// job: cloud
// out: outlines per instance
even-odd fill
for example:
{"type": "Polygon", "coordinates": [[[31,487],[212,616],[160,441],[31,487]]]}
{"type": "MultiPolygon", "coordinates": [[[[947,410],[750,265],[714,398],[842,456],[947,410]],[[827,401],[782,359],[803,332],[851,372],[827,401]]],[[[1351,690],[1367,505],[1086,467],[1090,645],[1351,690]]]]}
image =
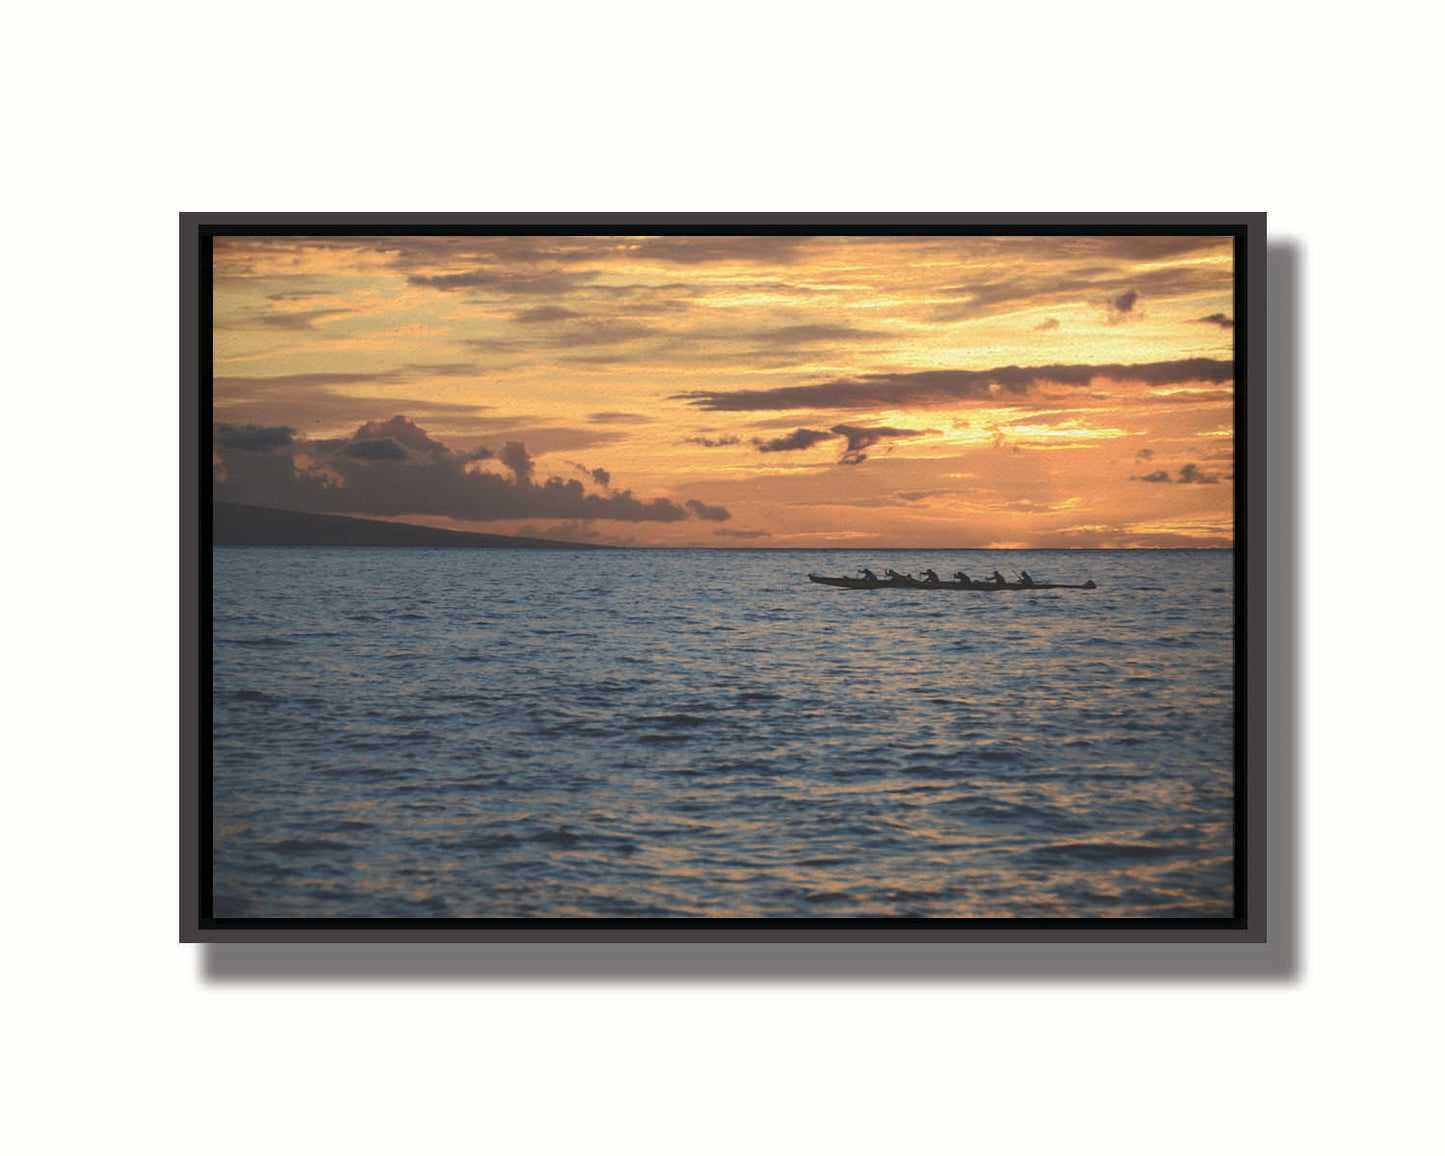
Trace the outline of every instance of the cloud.
{"type": "MultiPolygon", "coordinates": [[[[1021,308],[1039,309],[1072,305],[1102,305],[1107,311],[1132,292],[1136,301],[1146,296],[1158,300],[1228,292],[1232,275],[1227,265],[1172,265],[1136,270],[1121,269],[1109,259],[1089,265],[1060,264],[1058,247],[1050,254],[1020,254],[1006,273],[943,288],[941,293],[959,302],[936,309],[931,320],[943,323],[1009,312],[1021,308]]],[[[1128,310],[1112,312],[1115,321],[1123,319],[1128,310]]],[[[1050,237],[1050,243],[1064,240],[1050,237]]]]}
{"type": "Polygon", "coordinates": [[[1050,331],[1060,328],[1060,321],[1054,317],[1050,317],[1034,327],[1034,331],[1050,331]]]}
{"type": "Polygon", "coordinates": [[[390,439],[402,446],[420,453],[432,455],[451,453],[449,447],[431,437],[420,427],[401,414],[386,421],[372,421],[360,426],[353,439],[390,439]]]}
{"type": "Polygon", "coordinates": [[[457,454],[403,416],[364,424],[352,438],[323,440],[296,439],[270,453],[238,453],[218,438],[214,496],[216,500],[314,512],[386,517],[443,516],[463,521],[482,522],[535,518],[582,522],[608,519],[629,522],[677,522],[693,517],[715,522],[731,517],[727,509],[693,499],[685,506],[664,497],[643,500],[624,490],[590,494],[579,480],[552,477],[542,483],[535,481],[535,463],[522,441],[509,442],[496,457],[511,469],[511,475],[467,468],[470,463],[492,456],[488,450],[457,454]]]}
{"type": "Polygon", "coordinates": [[[345,316],[355,311],[347,309],[320,309],[311,311],[277,312],[256,315],[250,319],[251,323],[259,327],[286,330],[314,330],[316,322],[330,317],[345,316]]]}
{"type": "Polygon", "coordinates": [[[467,462],[492,459],[496,456],[493,450],[485,446],[480,446],[464,456],[463,460],[467,462]]]}
{"type": "Polygon", "coordinates": [[[867,458],[865,451],[885,438],[892,438],[917,436],[924,431],[883,427],[859,427],[842,424],[832,427],[832,432],[846,438],[848,445],[839,463],[851,465],[859,464],[867,458]]]}
{"type": "Polygon", "coordinates": [[[398,238],[365,238],[378,242],[377,248],[389,255],[393,268],[409,271],[425,269],[468,267],[479,269],[499,265],[515,264],[527,266],[587,264],[606,256],[614,243],[611,238],[587,236],[567,237],[545,237],[483,235],[477,236],[448,235],[398,238]]]}
{"type": "Polygon", "coordinates": [[[418,426],[401,414],[385,421],[376,420],[364,423],[338,452],[349,457],[366,461],[401,461],[410,459],[414,454],[433,457],[450,455],[451,451],[446,445],[433,439],[418,426]]]}
{"type": "Polygon", "coordinates": [[[530,484],[534,473],[534,463],[522,441],[507,441],[498,455],[498,460],[512,470],[518,484],[530,484]]]}
{"type": "Polygon", "coordinates": [[[593,413],[586,415],[587,420],[599,424],[635,424],[655,422],[657,418],[651,416],[625,412],[608,411],[593,413]]]}
{"type": "Polygon", "coordinates": [[[1234,319],[1222,313],[1215,313],[1199,318],[1193,319],[1193,323],[1202,324],[1211,324],[1216,325],[1223,329],[1232,329],[1235,324],[1234,319]]]}
{"type": "MultiPolygon", "coordinates": [[[[769,346],[789,346],[812,345],[852,340],[866,340],[891,337],[889,332],[858,329],[848,325],[802,324],[757,331],[742,335],[743,339],[757,342],[769,346]]],[[[729,340],[731,335],[722,335],[729,340]]]]}
{"type": "Polygon", "coordinates": [[[1132,288],[1114,297],[1108,302],[1107,311],[1107,320],[1110,325],[1115,325],[1125,320],[1134,312],[1135,306],[1139,299],[1139,294],[1137,290],[1132,288]]]}
{"type": "Polygon", "coordinates": [[[611,475],[607,470],[600,468],[590,469],[581,463],[569,462],[573,469],[583,476],[604,487],[610,485],[611,475]]]}
{"type": "Polygon", "coordinates": [[[735,539],[754,539],[772,537],[770,532],[758,530],[738,530],[726,528],[720,528],[714,531],[715,536],[727,537],[735,539]]]}
{"type": "Polygon", "coordinates": [[[267,300],[274,301],[285,301],[302,300],[333,295],[333,290],[293,290],[266,294],[267,300]]]}
{"type": "MultiPolygon", "coordinates": [[[[460,343],[478,351],[493,355],[515,354],[538,349],[559,350],[616,345],[658,335],[664,331],[629,319],[599,320],[577,314],[566,325],[548,326],[529,330],[525,339],[501,340],[490,338],[465,338],[460,343]]],[[[619,358],[602,358],[602,363],[619,358]]],[[[585,361],[600,359],[578,358],[585,361]]]]}
{"type": "Polygon", "coordinates": [[[754,438],[753,443],[761,453],[782,452],[807,449],[821,441],[828,440],[838,435],[832,432],[801,428],[787,435],[767,440],[754,438]]]}
{"type": "Polygon", "coordinates": [[[648,325],[624,319],[612,321],[598,321],[584,320],[547,332],[535,343],[544,348],[561,349],[622,344],[657,335],[663,331],[648,325]]]}
{"type": "Polygon", "coordinates": [[[700,520],[719,522],[728,520],[731,516],[730,512],[723,507],[709,505],[696,499],[688,499],[683,505],[700,520]]]}
{"type": "Polygon", "coordinates": [[[1195,358],[1172,361],[1134,364],[1011,366],[982,370],[934,370],[914,372],[869,374],[806,385],[732,391],[699,390],[670,395],[698,408],[713,411],[746,412],[804,409],[869,409],[949,403],[972,400],[998,403],[1006,398],[1021,399],[1044,383],[1083,388],[1098,380],[1139,383],[1155,387],[1198,382],[1231,382],[1234,370],[1232,361],[1195,358]]]}
{"type": "Polygon", "coordinates": [[[695,444],[710,448],[738,445],[742,439],[736,436],[725,435],[717,438],[711,438],[702,436],[690,437],[683,439],[685,444],[695,444]]]}
{"type": "Polygon", "coordinates": [[[541,295],[560,296],[571,292],[595,277],[596,273],[581,272],[573,273],[518,273],[492,268],[481,268],[465,272],[433,275],[413,274],[407,277],[408,284],[414,287],[435,289],[446,292],[485,290],[508,295],[541,295]]]}
{"type": "Polygon", "coordinates": [[[538,536],[553,540],[581,542],[592,542],[604,537],[599,530],[587,523],[573,521],[554,525],[540,532],[534,531],[530,534],[523,534],[519,532],[519,536],[538,536]]]}
{"type": "Polygon", "coordinates": [[[213,441],[226,448],[263,452],[292,444],[294,431],[288,426],[264,427],[254,424],[239,426],[221,423],[213,431],[213,441]]]}
{"type": "Polygon", "coordinates": [[[573,453],[593,449],[623,440],[628,436],[625,432],[595,427],[550,426],[542,423],[542,418],[532,416],[506,419],[477,418],[463,423],[448,418],[447,423],[452,428],[465,427],[468,433],[490,438],[493,442],[503,440],[515,440],[524,442],[530,451],[538,455],[565,452],[573,453]]]}
{"type": "Polygon", "coordinates": [[[1155,262],[1170,258],[1217,252],[1224,238],[1216,236],[1146,236],[1105,236],[1062,238],[1048,238],[1047,243],[1052,251],[1082,257],[1094,257],[1146,262],[1155,262]]]}
{"type": "Polygon", "coordinates": [[[377,439],[366,439],[356,440],[345,445],[340,452],[348,456],[367,461],[396,460],[406,460],[411,457],[406,448],[393,438],[386,437],[377,439]]]}
{"type": "Polygon", "coordinates": [[[633,246],[630,257],[655,260],[674,264],[693,265],[720,262],[788,263],[797,258],[797,249],[811,238],[804,236],[669,236],[648,238],[633,246]]]}
{"type": "Polygon", "coordinates": [[[554,322],[580,318],[586,315],[558,306],[540,306],[513,315],[513,321],[528,324],[554,322]]]}
{"type": "Polygon", "coordinates": [[[1171,478],[1167,470],[1161,469],[1144,476],[1132,477],[1130,479],[1149,483],[1198,484],[1218,484],[1220,479],[1218,475],[1206,471],[1194,463],[1188,463],[1178,470],[1177,478],[1171,478]]]}
{"type": "Polygon", "coordinates": [[[1142,448],[1136,452],[1135,461],[1146,462],[1152,460],[1154,453],[1153,449],[1142,448]]]}
{"type": "MultiPolygon", "coordinates": [[[[770,439],[753,438],[752,442],[761,453],[805,450],[821,442],[837,437],[846,439],[847,444],[839,463],[853,466],[867,459],[867,450],[884,439],[917,436],[925,431],[887,427],[864,427],[841,424],[824,431],[804,428],[796,429],[786,435],[770,439]]],[[[710,444],[707,439],[688,439],[710,444]]]]}
{"type": "Polygon", "coordinates": [[[374,384],[383,385],[404,384],[428,377],[476,376],[480,371],[476,363],[410,363],[388,370],[372,372],[331,371],[255,377],[237,376],[216,376],[213,381],[214,388],[243,396],[247,390],[269,392],[300,390],[323,390],[334,386],[374,384]]]}

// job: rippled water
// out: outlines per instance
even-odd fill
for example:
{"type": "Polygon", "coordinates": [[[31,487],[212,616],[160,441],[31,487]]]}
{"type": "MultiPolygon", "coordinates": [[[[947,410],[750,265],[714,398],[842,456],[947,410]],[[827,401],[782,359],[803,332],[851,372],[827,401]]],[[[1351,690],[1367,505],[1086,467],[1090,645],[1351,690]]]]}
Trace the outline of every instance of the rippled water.
{"type": "Polygon", "coordinates": [[[219,917],[857,916],[1002,917],[1227,917],[1232,914],[1233,714],[1233,553],[1218,551],[967,552],[376,550],[227,547],[214,553],[214,914],[219,917]],[[807,582],[807,572],[849,574],[861,565],[983,574],[1028,568],[1038,581],[1097,582],[1099,589],[1014,593],[832,589],[807,582]]]}

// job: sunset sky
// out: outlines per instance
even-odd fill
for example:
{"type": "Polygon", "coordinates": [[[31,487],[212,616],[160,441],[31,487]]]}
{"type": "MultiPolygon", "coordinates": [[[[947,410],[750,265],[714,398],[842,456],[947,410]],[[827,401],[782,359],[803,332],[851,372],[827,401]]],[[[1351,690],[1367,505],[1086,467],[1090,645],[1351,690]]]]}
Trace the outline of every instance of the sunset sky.
{"type": "Polygon", "coordinates": [[[1227,546],[1233,544],[1234,434],[1232,237],[369,236],[365,237],[214,237],[214,493],[216,500],[616,545],[917,548],[1227,546]]]}

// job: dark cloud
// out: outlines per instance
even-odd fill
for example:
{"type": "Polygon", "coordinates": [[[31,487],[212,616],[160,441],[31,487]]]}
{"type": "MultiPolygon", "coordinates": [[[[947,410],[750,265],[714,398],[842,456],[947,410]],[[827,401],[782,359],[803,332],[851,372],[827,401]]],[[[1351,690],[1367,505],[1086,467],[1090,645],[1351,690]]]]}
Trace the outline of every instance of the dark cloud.
{"type": "Polygon", "coordinates": [[[361,426],[353,436],[354,441],[365,439],[388,439],[409,450],[428,455],[445,455],[451,453],[449,447],[431,437],[420,427],[401,414],[385,421],[370,421],[361,426]]]}
{"type": "Polygon", "coordinates": [[[1125,292],[1111,298],[1107,304],[1107,320],[1109,324],[1116,325],[1126,320],[1134,311],[1140,295],[1137,290],[1131,288],[1125,292]]]}
{"type": "Polygon", "coordinates": [[[1060,322],[1057,318],[1049,317],[1038,325],[1034,327],[1034,331],[1049,331],[1054,330],[1060,327],[1060,322]]]}
{"type": "Polygon", "coordinates": [[[521,441],[507,441],[498,455],[498,460],[512,470],[518,484],[531,484],[534,471],[534,462],[521,441]]]}
{"type": "Polygon", "coordinates": [[[841,464],[854,465],[866,460],[867,455],[865,451],[885,438],[893,438],[918,436],[923,431],[885,427],[873,427],[869,428],[846,425],[832,426],[832,432],[847,438],[847,447],[840,460],[841,464]]]}
{"type": "Polygon", "coordinates": [[[1205,324],[1212,324],[1218,326],[1223,329],[1232,329],[1235,324],[1234,319],[1222,313],[1215,313],[1200,318],[1194,319],[1194,323],[1205,324]]]}
{"type": "Polygon", "coordinates": [[[463,460],[467,462],[492,459],[496,456],[493,450],[485,446],[480,446],[464,456],[463,460]]]}
{"type": "Polygon", "coordinates": [[[1146,448],[1142,448],[1136,452],[1135,461],[1146,462],[1152,460],[1154,454],[1153,450],[1146,448]]]}
{"type": "Polygon", "coordinates": [[[345,309],[322,309],[306,311],[284,312],[275,312],[257,315],[250,319],[249,324],[265,328],[288,330],[314,330],[316,322],[331,317],[348,315],[355,311],[345,309]]]}
{"type": "Polygon", "coordinates": [[[683,504],[693,515],[702,520],[707,521],[720,522],[728,520],[731,516],[729,511],[723,507],[709,505],[696,499],[689,499],[683,504]]]}
{"type": "Polygon", "coordinates": [[[534,480],[535,464],[523,442],[509,442],[497,457],[512,470],[510,475],[467,467],[492,455],[485,450],[456,454],[404,417],[364,424],[354,438],[331,440],[296,439],[270,453],[240,453],[218,441],[214,495],[217,500],[314,512],[386,517],[437,516],[476,522],[537,518],[581,522],[609,519],[630,522],[673,522],[695,517],[718,522],[731,515],[722,507],[695,501],[685,506],[665,498],[639,499],[629,491],[590,494],[579,480],[552,477],[540,484],[534,480]]]}
{"type": "MultiPolygon", "coordinates": [[[[763,453],[805,450],[821,442],[837,437],[846,439],[847,444],[839,463],[853,466],[867,459],[867,450],[884,439],[917,436],[924,431],[886,427],[863,427],[841,424],[826,431],[803,428],[796,429],[786,435],[770,439],[753,438],[752,443],[763,453]]],[[[708,444],[707,439],[688,439],[702,442],[708,444]]]]}
{"type": "Polygon", "coordinates": [[[465,272],[433,275],[415,274],[408,276],[408,284],[420,288],[430,288],[448,292],[469,291],[489,291],[493,293],[509,295],[565,295],[592,279],[598,274],[585,272],[567,273],[560,272],[518,273],[496,268],[480,268],[465,272]]]}
{"type": "Polygon", "coordinates": [[[656,418],[646,415],[624,412],[609,411],[587,414],[587,420],[599,424],[637,424],[654,422],[656,418]]]}
{"type": "Polygon", "coordinates": [[[590,469],[581,463],[571,462],[569,464],[581,475],[588,478],[597,484],[605,487],[610,485],[611,477],[609,471],[601,468],[590,469]]]}
{"type": "Polygon", "coordinates": [[[541,306],[513,315],[513,320],[522,323],[545,323],[562,321],[584,317],[586,315],[558,306],[541,306]]]}
{"type": "Polygon", "coordinates": [[[945,288],[942,293],[959,299],[962,303],[937,309],[931,320],[945,323],[1002,313],[1026,306],[1035,308],[1087,304],[1104,306],[1114,320],[1122,319],[1128,311],[1111,310],[1116,302],[1132,293],[1136,302],[1145,296],[1159,300],[1209,293],[1228,292],[1232,273],[1217,266],[1167,266],[1122,274],[1117,264],[1060,268],[1056,259],[1050,257],[1048,270],[1023,268],[1011,269],[1009,273],[945,288]]]}
{"type": "Polygon", "coordinates": [[[753,444],[763,453],[794,451],[807,449],[821,441],[828,440],[837,435],[832,432],[801,428],[787,435],[767,440],[753,438],[753,444]]]}
{"type": "Polygon", "coordinates": [[[1042,384],[1084,387],[1099,379],[1162,386],[1196,382],[1225,382],[1233,379],[1233,362],[1195,357],[1183,360],[1125,365],[1057,365],[1033,367],[1008,366],[985,370],[936,370],[906,373],[870,374],[807,385],[733,391],[698,390],[672,395],[674,399],[711,411],[748,412],[799,409],[858,409],[1020,399],[1042,384]]]}
{"type": "Polygon", "coordinates": [[[350,457],[368,461],[397,460],[408,460],[410,456],[408,450],[393,438],[386,437],[375,439],[362,439],[353,441],[342,447],[340,452],[350,457]]]}
{"type": "Polygon", "coordinates": [[[727,537],[735,539],[754,539],[772,537],[770,532],[758,530],[739,530],[724,528],[720,528],[712,532],[717,536],[727,537]]]}
{"type": "Polygon", "coordinates": [[[1167,470],[1161,469],[1147,475],[1131,478],[1133,480],[1151,483],[1196,484],[1218,484],[1220,479],[1218,475],[1206,471],[1193,462],[1180,467],[1176,478],[1171,478],[1167,470]]]}
{"type": "Polygon", "coordinates": [[[736,436],[729,436],[725,435],[717,438],[712,438],[701,436],[691,437],[684,439],[685,443],[699,445],[710,448],[738,445],[742,439],[736,436]]]}
{"type": "Polygon", "coordinates": [[[240,426],[221,424],[214,428],[213,439],[217,445],[227,448],[263,452],[292,444],[294,431],[288,426],[265,427],[254,424],[240,426]]]}

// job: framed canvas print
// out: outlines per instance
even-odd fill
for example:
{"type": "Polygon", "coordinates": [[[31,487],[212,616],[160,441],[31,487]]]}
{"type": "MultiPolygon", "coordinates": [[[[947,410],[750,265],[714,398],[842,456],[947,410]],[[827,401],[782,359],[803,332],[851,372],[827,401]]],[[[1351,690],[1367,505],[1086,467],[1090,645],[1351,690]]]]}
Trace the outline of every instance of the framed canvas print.
{"type": "Polygon", "coordinates": [[[181,215],[183,665],[181,936],[184,941],[573,938],[1259,940],[1264,938],[1262,684],[1253,634],[1262,620],[1264,214],[1042,215],[306,215],[181,215]]]}

